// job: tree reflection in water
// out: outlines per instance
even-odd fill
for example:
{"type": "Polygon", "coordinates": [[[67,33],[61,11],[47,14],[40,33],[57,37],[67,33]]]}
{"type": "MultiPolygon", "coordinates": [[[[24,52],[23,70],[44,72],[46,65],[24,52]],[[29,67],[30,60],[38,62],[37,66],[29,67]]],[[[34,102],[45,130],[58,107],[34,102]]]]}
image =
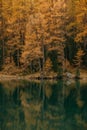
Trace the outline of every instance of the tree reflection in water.
{"type": "Polygon", "coordinates": [[[0,83],[0,126],[1,130],[75,130],[87,130],[87,83],[83,84],[78,81],[74,81],[70,83],[68,83],[64,81],[47,81],[39,82],[19,81],[10,81],[8,82],[0,83]]]}

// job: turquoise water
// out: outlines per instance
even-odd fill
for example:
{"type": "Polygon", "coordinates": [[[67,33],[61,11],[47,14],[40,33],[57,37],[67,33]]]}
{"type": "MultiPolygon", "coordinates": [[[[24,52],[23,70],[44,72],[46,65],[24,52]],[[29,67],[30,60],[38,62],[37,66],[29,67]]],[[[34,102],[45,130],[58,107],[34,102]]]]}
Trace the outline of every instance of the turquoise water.
{"type": "Polygon", "coordinates": [[[47,81],[41,82],[17,81],[7,81],[0,83],[0,130],[87,130],[87,83],[85,83],[78,81],[47,81]]]}

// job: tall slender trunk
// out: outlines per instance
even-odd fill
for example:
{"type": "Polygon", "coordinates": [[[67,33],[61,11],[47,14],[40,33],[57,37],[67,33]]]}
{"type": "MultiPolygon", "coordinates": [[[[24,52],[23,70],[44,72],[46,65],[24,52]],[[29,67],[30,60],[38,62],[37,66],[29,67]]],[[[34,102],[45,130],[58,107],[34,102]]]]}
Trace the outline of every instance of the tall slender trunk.
{"type": "Polygon", "coordinates": [[[12,63],[13,62],[12,53],[10,51],[10,63],[12,63]]]}
{"type": "Polygon", "coordinates": [[[44,73],[44,67],[45,59],[45,55],[44,52],[45,54],[44,44],[42,40],[42,47],[43,59],[43,75],[44,73]]]}
{"type": "Polygon", "coordinates": [[[19,68],[20,66],[20,50],[18,48],[17,53],[17,64],[19,68]]]}
{"type": "Polygon", "coordinates": [[[43,80],[44,74],[44,67],[45,60],[45,56],[44,52],[45,54],[44,50],[45,52],[44,45],[44,39],[42,35],[42,44],[41,42],[42,54],[43,57],[42,62],[42,72],[41,77],[43,80]]]}
{"type": "Polygon", "coordinates": [[[2,19],[2,36],[3,34],[2,41],[2,51],[3,61],[3,65],[5,62],[5,47],[4,34],[4,25],[5,27],[4,19],[2,19]]]}
{"type": "Polygon", "coordinates": [[[41,67],[42,69],[41,65],[41,61],[39,57],[39,63],[40,75],[41,73],[41,67]]]}
{"type": "Polygon", "coordinates": [[[5,60],[5,47],[4,34],[4,30],[5,26],[4,28],[5,25],[3,16],[2,12],[3,14],[3,4],[2,0],[0,2],[0,9],[1,7],[0,11],[1,21],[1,28],[2,40],[2,64],[4,64],[5,60]]]}
{"type": "Polygon", "coordinates": [[[4,38],[2,41],[2,60],[3,58],[2,62],[4,66],[5,60],[5,47],[4,38]]]}

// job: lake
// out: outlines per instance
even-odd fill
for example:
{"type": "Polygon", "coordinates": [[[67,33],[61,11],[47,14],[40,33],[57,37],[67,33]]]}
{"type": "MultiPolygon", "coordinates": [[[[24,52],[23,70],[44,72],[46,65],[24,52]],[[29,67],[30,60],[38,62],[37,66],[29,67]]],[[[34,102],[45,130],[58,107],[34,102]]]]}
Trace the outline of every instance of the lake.
{"type": "Polygon", "coordinates": [[[87,84],[86,82],[69,80],[65,81],[60,80],[58,81],[41,81],[43,82],[38,81],[34,82],[35,81],[25,81],[21,80],[17,81],[13,80],[14,81],[6,81],[0,82],[0,130],[87,130],[87,84]]]}

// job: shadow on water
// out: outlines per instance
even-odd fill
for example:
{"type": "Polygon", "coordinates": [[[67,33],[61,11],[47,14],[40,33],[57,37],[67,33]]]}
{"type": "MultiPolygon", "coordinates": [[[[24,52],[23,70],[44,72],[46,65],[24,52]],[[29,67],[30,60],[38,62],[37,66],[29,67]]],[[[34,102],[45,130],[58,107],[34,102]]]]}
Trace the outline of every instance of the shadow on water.
{"type": "Polygon", "coordinates": [[[87,130],[87,83],[83,84],[78,80],[73,82],[69,81],[65,81],[59,80],[61,81],[55,81],[51,82],[47,81],[39,82],[19,81],[12,81],[1,83],[0,84],[0,130],[87,130]]]}

